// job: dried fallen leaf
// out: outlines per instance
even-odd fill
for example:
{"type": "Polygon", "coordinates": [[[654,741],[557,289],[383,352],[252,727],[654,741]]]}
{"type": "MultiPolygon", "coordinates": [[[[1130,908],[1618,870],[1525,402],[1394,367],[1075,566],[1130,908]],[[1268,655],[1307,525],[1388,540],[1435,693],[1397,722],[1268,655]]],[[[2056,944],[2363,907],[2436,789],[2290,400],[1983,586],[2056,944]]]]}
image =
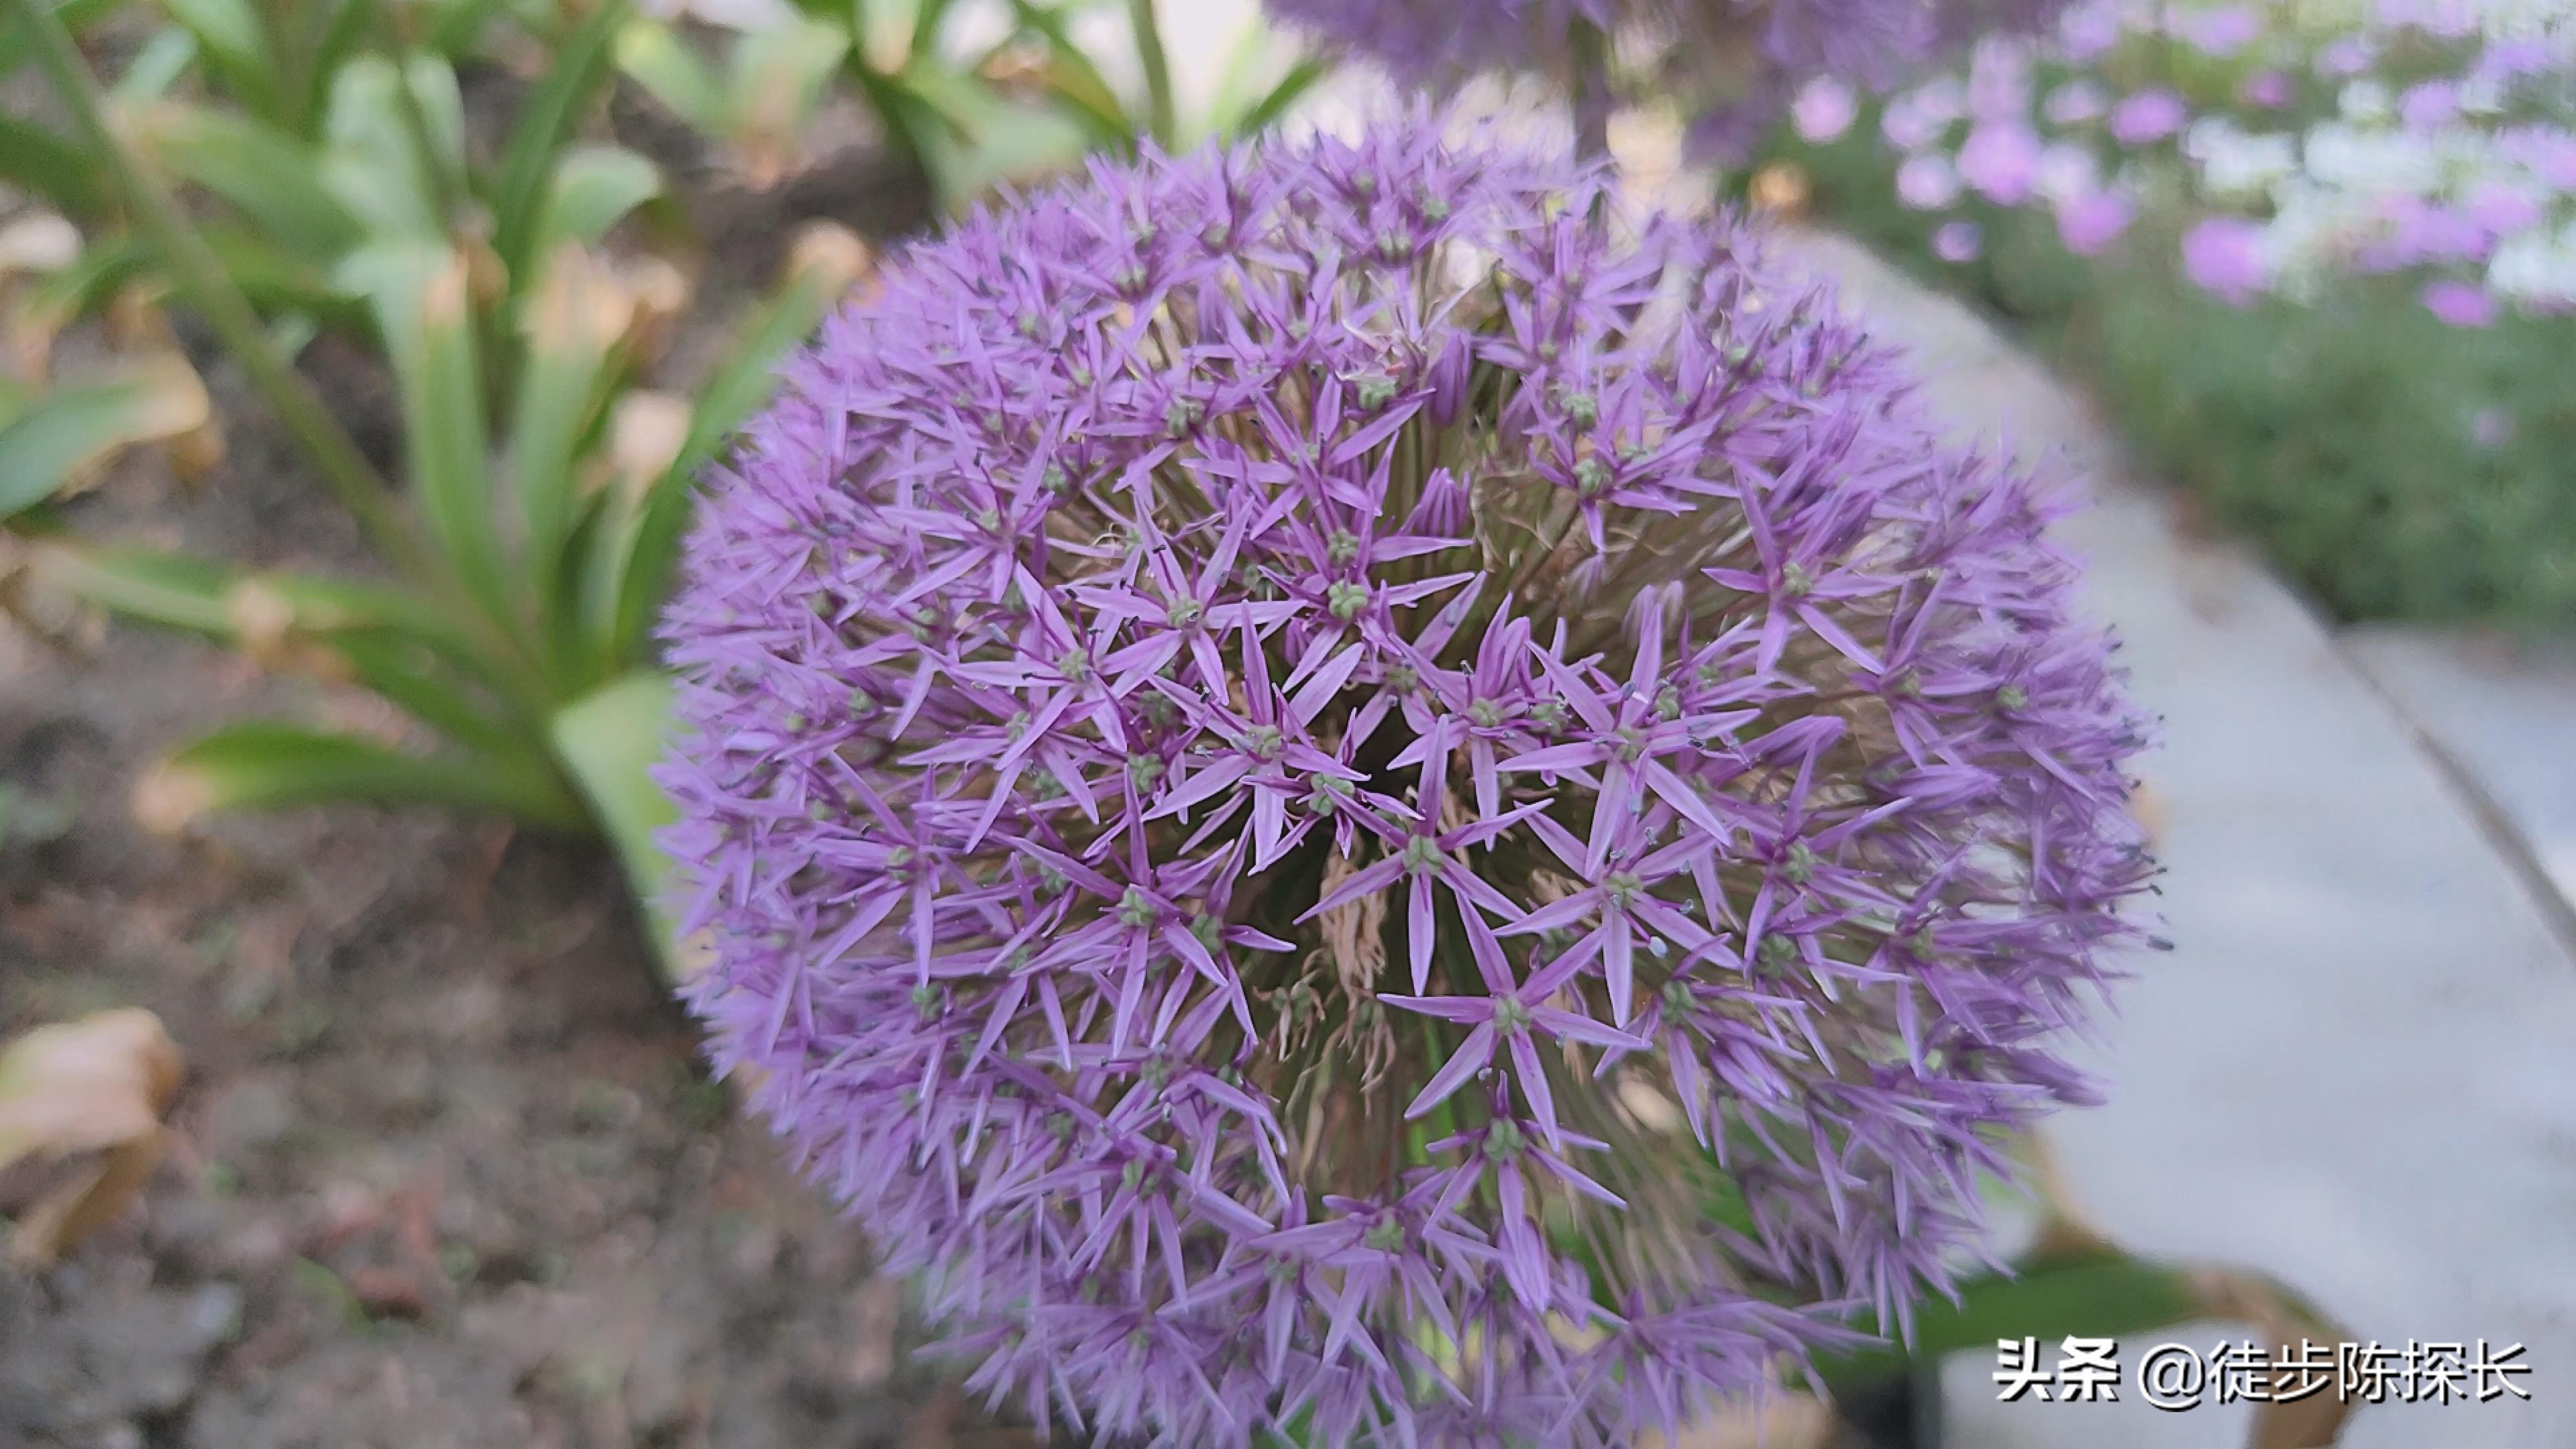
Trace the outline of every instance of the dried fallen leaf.
{"type": "Polygon", "coordinates": [[[25,1263],[49,1263],[88,1233],[113,1220],[149,1177],[166,1144],[161,1114],[181,1079],[183,1059],[155,1014],[130,1008],[96,1013],[77,1022],[36,1029],[0,1051],[0,1169],[30,1157],[42,1162],[66,1162],[96,1153],[95,1159],[75,1164],[65,1179],[49,1186],[19,1221],[11,1252],[25,1263]]]}

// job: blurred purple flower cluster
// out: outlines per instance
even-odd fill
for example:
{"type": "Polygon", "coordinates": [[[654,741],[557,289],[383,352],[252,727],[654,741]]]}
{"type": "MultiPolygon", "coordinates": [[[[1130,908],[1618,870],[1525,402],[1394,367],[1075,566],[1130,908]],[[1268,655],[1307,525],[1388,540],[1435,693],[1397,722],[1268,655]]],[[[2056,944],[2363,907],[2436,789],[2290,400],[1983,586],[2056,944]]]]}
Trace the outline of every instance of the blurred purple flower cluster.
{"type": "Polygon", "coordinates": [[[2120,909],[2153,871],[2124,805],[2138,730],[2029,479],[1937,442],[1900,366],[1728,225],[1589,218],[1600,179],[1414,117],[1364,141],[1144,159],[973,218],[892,264],[879,294],[831,321],[708,492],[664,631],[682,683],[671,839],[715,959],[693,992],[721,1059],[925,1297],[982,1392],[1102,1436],[1235,1446],[1275,1429],[1312,1444],[1616,1444],[1774,1382],[1861,1306],[1894,1324],[1978,1230],[1978,1177],[2003,1170],[1998,1135],[2085,1091],[2051,1045],[2136,928],[2120,909]]]}
{"type": "MultiPolygon", "coordinates": [[[[2576,73],[2576,16],[2510,4],[2382,0],[2360,20],[2322,34],[2248,7],[2089,0],[2063,17],[2053,42],[1990,41],[1977,47],[1967,71],[1919,79],[1885,104],[1881,132],[1901,154],[1894,187],[1904,206],[1943,212],[1971,195],[1997,207],[2049,206],[2067,248],[2085,256],[2105,250],[2149,205],[2182,211],[2178,264],[2204,290],[2235,303],[2270,292],[2306,297],[2337,275],[2420,273],[2424,305],[2453,326],[2487,325],[2505,302],[2534,313],[2576,309],[2576,143],[2567,81],[2576,73]]],[[[1792,106],[1798,134],[1817,144],[1843,135],[1858,110],[1848,89],[1827,78],[1811,83],[1792,106]]],[[[1935,253],[1956,262],[1976,255],[1959,220],[1934,228],[1935,253]]]]}
{"type": "Polygon", "coordinates": [[[2044,27],[2066,0],[1622,0],[1266,0],[1272,13],[1310,34],[1368,55],[1405,81],[1438,85],[1478,71],[1535,72],[1577,85],[1575,27],[1589,26],[1634,63],[1614,69],[1613,84],[1680,101],[1692,119],[1691,134],[1701,149],[1732,156],[1752,144],[1809,77],[1829,77],[1865,87],[1883,87],[1983,35],[2033,31],[2044,27]]]}

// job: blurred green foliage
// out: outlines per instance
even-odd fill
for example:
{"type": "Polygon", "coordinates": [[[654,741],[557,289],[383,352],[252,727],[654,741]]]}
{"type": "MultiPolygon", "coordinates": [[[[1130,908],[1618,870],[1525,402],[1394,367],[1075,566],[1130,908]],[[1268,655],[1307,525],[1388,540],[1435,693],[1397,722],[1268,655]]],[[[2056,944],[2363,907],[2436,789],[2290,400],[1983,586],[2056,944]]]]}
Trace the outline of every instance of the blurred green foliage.
{"type": "Polygon", "coordinates": [[[807,164],[817,115],[844,83],[948,206],[1103,151],[1263,128],[1322,73],[1249,30],[1204,113],[1183,124],[1151,0],[1125,0],[1137,84],[1122,89],[1075,41],[1090,0],[1012,0],[1000,38],[973,43],[949,0],[806,0],[746,29],[643,17],[621,0],[0,0],[0,79],[32,66],[54,93],[50,113],[0,118],[0,180],[39,206],[18,266],[0,246],[0,308],[15,364],[0,379],[0,515],[30,539],[34,583],[127,617],[202,634],[262,663],[373,692],[409,720],[390,733],[280,719],[234,724],[176,749],[137,795],[146,819],[173,827],[209,810],[353,799],[456,807],[608,836],[650,912],[663,868],[651,837],[670,811],[646,775],[660,752],[669,699],[649,632],[676,565],[694,477],[770,392],[770,368],[869,267],[867,245],[828,224],[804,238],[776,292],[730,323],[732,349],[683,396],[653,387],[661,349],[692,300],[689,277],[657,247],[694,220],[659,164],[607,137],[606,102],[622,81],[691,127],[741,184],[766,190],[807,164]],[[122,447],[211,432],[207,394],[156,309],[166,301],[210,331],[385,561],[382,574],[346,579],[231,564],[77,535],[56,501],[122,447]],[[355,343],[394,401],[400,472],[383,478],[296,360],[324,333],[355,343]],[[126,365],[55,383],[42,363],[64,327],[135,304],[160,345],[126,365]]]}
{"type": "Polygon", "coordinates": [[[2284,570],[2344,619],[2495,620],[2539,627],[2576,622],[2576,372],[2576,322],[2510,313],[2485,329],[2447,327],[2421,305],[2414,280],[2350,276],[2326,284],[2312,300],[2269,298],[2238,308],[2205,294],[2178,274],[2179,214],[2151,208],[2108,253],[2087,259],[2068,252],[2045,210],[1996,207],[1972,196],[1945,214],[1911,211],[1895,198],[1893,152],[1877,139],[1877,111],[1865,106],[1859,121],[1832,145],[1809,145],[1784,129],[1766,159],[1802,167],[1816,219],[1846,231],[1923,280],[1973,299],[2089,392],[2137,454],[2142,473],[2186,487],[2216,524],[2252,535],[2284,570]],[[1982,227],[1983,252],[1961,265],[1935,258],[1929,236],[1942,221],[1964,217],[1982,227]]]}

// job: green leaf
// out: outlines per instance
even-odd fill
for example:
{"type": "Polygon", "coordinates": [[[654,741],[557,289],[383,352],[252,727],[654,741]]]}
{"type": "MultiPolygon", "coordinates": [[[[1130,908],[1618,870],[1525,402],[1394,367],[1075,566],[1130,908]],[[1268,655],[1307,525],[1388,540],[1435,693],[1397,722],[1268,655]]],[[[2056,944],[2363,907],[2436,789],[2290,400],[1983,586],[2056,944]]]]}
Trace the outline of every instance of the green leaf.
{"type": "Polygon", "coordinates": [[[1071,35],[1062,12],[1030,0],[1012,0],[1015,17],[1024,28],[1039,35],[1046,42],[1047,58],[1041,72],[1044,85],[1105,145],[1130,150],[1139,128],[1116,92],[1071,35]]]}
{"type": "MultiPolygon", "coordinates": [[[[413,53],[402,66],[420,123],[426,131],[427,161],[436,170],[448,194],[462,197],[467,191],[464,107],[456,72],[443,56],[432,53],[413,53]]],[[[415,135],[415,143],[425,139],[415,135]]]]}
{"type": "Polygon", "coordinates": [[[466,264],[462,255],[444,244],[389,242],[364,248],[344,271],[345,279],[370,298],[402,395],[409,482],[436,539],[467,593],[504,629],[517,628],[494,512],[499,502],[487,447],[466,264]]]}
{"type": "Polygon", "coordinates": [[[561,780],[505,759],[461,753],[426,755],[400,750],[369,739],[282,722],[261,721],[218,730],[166,758],[143,788],[148,810],[165,821],[182,821],[210,811],[273,808],[346,801],[435,806],[506,815],[537,825],[579,830],[589,823],[579,802],[561,780]]]}
{"type": "Polygon", "coordinates": [[[618,31],[615,46],[617,67],[668,110],[705,133],[720,134],[725,120],[724,95],[715,77],[670,27],[650,19],[628,20],[618,31]]]}
{"type": "Polygon", "coordinates": [[[147,551],[49,542],[34,555],[33,573],[40,580],[89,603],[127,616],[228,640],[234,627],[226,601],[233,578],[229,570],[196,558],[147,551]]]}
{"type": "Polygon", "coordinates": [[[600,386],[621,329],[614,311],[614,286],[582,248],[568,244],[557,249],[521,313],[526,345],[512,413],[508,461],[523,520],[531,591],[547,621],[547,645],[563,658],[572,647],[572,633],[555,625],[561,585],[569,570],[565,555],[574,525],[578,480],[575,467],[581,442],[591,432],[600,386]]]}
{"type": "Polygon", "coordinates": [[[188,30],[173,26],[158,30],[127,66],[114,87],[112,94],[121,105],[138,106],[162,99],[200,54],[199,44],[188,30]]]}
{"type": "Polygon", "coordinates": [[[625,215],[662,192],[662,175],[652,162],[631,150],[609,145],[584,145],[563,154],[554,172],[532,257],[551,257],[565,241],[596,246],[625,215]]]}
{"type": "Polygon", "coordinates": [[[102,306],[144,269],[149,255],[141,240],[128,236],[112,236],[85,246],[71,265],[37,278],[21,293],[17,301],[19,324],[34,330],[58,330],[102,306]]]}
{"type": "Polygon", "coordinates": [[[675,461],[646,497],[630,538],[622,538],[622,566],[614,569],[616,605],[602,653],[613,662],[632,659],[664,598],[689,516],[693,479],[746,417],[769,400],[776,387],[775,364],[788,349],[810,335],[833,300],[821,279],[811,274],[795,277],[759,313],[732,356],[700,392],[688,438],[675,461]]]}
{"type": "Polygon", "coordinates": [[[1248,138],[1259,134],[1277,123],[1289,108],[1328,73],[1328,67],[1320,60],[1309,57],[1300,60],[1261,98],[1231,120],[1218,122],[1218,134],[1229,139],[1248,138]]]}
{"type": "Polygon", "coordinates": [[[391,629],[346,629],[329,634],[321,642],[353,668],[357,681],[454,742],[478,753],[514,759],[522,769],[543,770],[541,748],[484,705],[479,691],[445,664],[438,652],[407,632],[391,629]]]}
{"type": "Polygon", "coordinates": [[[172,358],[132,368],[124,375],[59,386],[21,410],[0,429],[0,520],[45,500],[125,446],[177,435],[206,423],[209,404],[201,382],[182,360],[172,358]]]}
{"type": "Polygon", "coordinates": [[[358,216],[318,179],[324,160],[320,150],[273,126],[247,116],[199,106],[163,104],[142,113],[146,148],[179,178],[207,189],[234,206],[294,254],[326,265],[358,242],[365,230],[358,216]]]}
{"type": "Polygon", "coordinates": [[[552,66],[527,96],[512,130],[492,201],[495,223],[494,246],[516,290],[525,290],[523,279],[535,251],[534,240],[540,214],[548,199],[556,154],[609,73],[610,43],[624,21],[625,7],[621,0],[606,0],[556,49],[552,66]]]}
{"type": "Polygon", "coordinates": [[[46,538],[33,553],[33,575],[73,596],[132,618],[245,646],[240,590],[257,588],[289,611],[289,627],[326,645],[351,632],[393,632],[414,641],[470,677],[491,684],[498,675],[448,609],[407,589],[282,571],[245,572],[184,554],[46,538]]]}
{"type": "MultiPolygon", "coordinates": [[[[332,80],[325,121],[326,146],[321,161],[321,181],[349,212],[364,219],[370,231],[401,236],[442,237],[446,232],[439,156],[425,153],[405,112],[402,71],[382,56],[361,55],[342,66],[332,80]]],[[[418,84],[413,84],[410,103],[430,110],[418,84]]],[[[432,148],[444,144],[433,133],[432,148]]]]}
{"type": "Polygon", "coordinates": [[[557,712],[551,730],[556,754],[580,790],[624,870],[636,899],[645,913],[666,975],[675,983],[684,976],[675,920],[670,917],[670,860],[657,843],[658,832],[678,818],[674,805],[649,775],[665,756],[669,738],[672,691],[669,680],[656,671],[629,674],[557,712]]]}
{"type": "Polygon", "coordinates": [[[250,0],[161,0],[165,10],[197,39],[208,68],[224,90],[247,109],[262,118],[279,119],[286,95],[284,67],[265,24],[250,0]]]}
{"type": "Polygon", "coordinates": [[[9,114],[0,114],[0,181],[42,199],[70,218],[85,219],[96,215],[107,199],[100,172],[73,142],[44,125],[9,114]]]}
{"type": "Polygon", "coordinates": [[[922,23],[923,0],[863,0],[858,6],[860,21],[856,38],[862,59],[867,68],[881,74],[895,74],[930,41],[929,28],[922,23]]]}
{"type": "MultiPolygon", "coordinates": [[[[2186,1271],[2112,1253],[2029,1266],[2020,1276],[1985,1275],[1962,1284],[1957,1305],[1931,1298],[1915,1307],[1911,1345],[1892,1344],[1815,1358],[1818,1375],[1831,1387],[1902,1372],[1911,1361],[1929,1363],[1960,1349],[1990,1348],[1997,1340],[2030,1337],[2051,1341],[2069,1336],[2116,1336],[2187,1322],[2209,1311],[2186,1271]]],[[[1865,1317],[1854,1326],[1874,1334],[1881,1329],[1865,1317]]]]}
{"type": "Polygon", "coordinates": [[[438,18],[428,38],[428,44],[439,54],[452,57],[461,55],[474,48],[489,21],[506,8],[510,0],[455,0],[438,8],[438,18]]]}

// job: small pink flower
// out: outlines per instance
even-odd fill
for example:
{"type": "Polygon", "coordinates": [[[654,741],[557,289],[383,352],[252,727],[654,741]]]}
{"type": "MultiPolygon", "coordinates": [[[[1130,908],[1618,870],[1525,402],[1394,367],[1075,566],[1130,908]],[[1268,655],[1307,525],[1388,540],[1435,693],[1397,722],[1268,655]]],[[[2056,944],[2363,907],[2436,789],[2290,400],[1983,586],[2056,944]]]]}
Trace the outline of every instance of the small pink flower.
{"type": "Polygon", "coordinates": [[[2207,9],[2177,10],[2169,24],[2174,35],[2210,56],[2222,57],[2234,54],[2255,39],[2262,31],[2261,18],[2254,10],[2241,6],[2230,5],[2207,9]]]}
{"type": "Polygon", "coordinates": [[[1827,76],[1809,82],[1800,92],[1792,106],[1792,119],[1797,133],[1811,144],[1824,144],[1839,139],[1849,128],[1857,114],[1857,101],[1850,87],[1827,76]]]}
{"type": "Polygon", "coordinates": [[[2239,90],[2239,98],[2248,105],[2263,109],[2276,110],[2288,107],[2294,98],[2293,84],[2287,74],[2278,70],[2267,70],[2248,77],[2239,90]]]}
{"type": "Polygon", "coordinates": [[[2119,16],[2110,7],[2099,5],[2084,5],[2066,12],[2061,23],[2060,34],[2063,48],[2068,58],[2080,64],[2097,58],[2110,50],[2121,38],[2123,27],[2119,16]]]}
{"type": "Polygon", "coordinates": [[[2095,256],[2109,246],[2130,225],[2135,215],[2135,206],[2126,195],[2111,191],[2100,191],[2073,200],[2057,209],[2057,221],[2061,240],[2071,253],[2081,256],[2095,256]]]}
{"type": "Polygon", "coordinates": [[[2183,100],[2172,91],[2159,88],[2135,93],[2122,100],[2110,115],[2109,127],[2114,138],[2125,146],[2138,146],[2170,136],[2181,130],[2189,116],[2183,100]]]}
{"type": "Polygon", "coordinates": [[[1985,122],[1973,128],[1959,154],[1956,169],[1960,178],[1988,199],[2003,207],[2017,205],[2029,197],[2042,151],[2037,137],[2026,125],[2016,122],[1985,122]]]}
{"type": "Polygon", "coordinates": [[[1943,260],[1955,264],[1962,264],[1974,259],[1982,249],[1982,231],[1976,223],[1965,221],[1954,221],[1937,228],[1931,243],[1934,253],[1943,260]]]}
{"type": "Polygon", "coordinates": [[[2524,188],[2489,181],[2473,189],[2465,202],[2465,213],[2476,225],[2493,237],[2499,238],[2527,230],[2539,224],[2545,214],[2541,201],[2524,188]]]}
{"type": "Polygon", "coordinates": [[[2448,81],[2436,80],[2422,83],[2408,89],[2399,100],[2399,113],[2403,124],[2409,129],[2429,130],[2452,120],[2459,114],[2458,86],[2448,81]]]}
{"type": "Polygon", "coordinates": [[[2372,60],[2371,46],[2361,39],[2348,37],[2330,44],[2320,51],[2314,63],[2319,75],[2336,78],[2349,77],[2367,69],[2372,60]]]}
{"type": "Polygon", "coordinates": [[[2232,305],[2242,305],[2264,288],[2267,278],[2260,247],[2262,228],[2257,224],[2239,217],[2209,217],[2195,224],[2182,240],[2181,249],[2185,273],[2193,283],[2232,305]]]}
{"type": "Polygon", "coordinates": [[[2497,312],[2495,300],[2479,286],[2458,280],[2438,280],[2427,285],[2420,294],[2423,305],[2445,324],[2457,328],[2484,328],[2493,325],[2497,312]]]}

